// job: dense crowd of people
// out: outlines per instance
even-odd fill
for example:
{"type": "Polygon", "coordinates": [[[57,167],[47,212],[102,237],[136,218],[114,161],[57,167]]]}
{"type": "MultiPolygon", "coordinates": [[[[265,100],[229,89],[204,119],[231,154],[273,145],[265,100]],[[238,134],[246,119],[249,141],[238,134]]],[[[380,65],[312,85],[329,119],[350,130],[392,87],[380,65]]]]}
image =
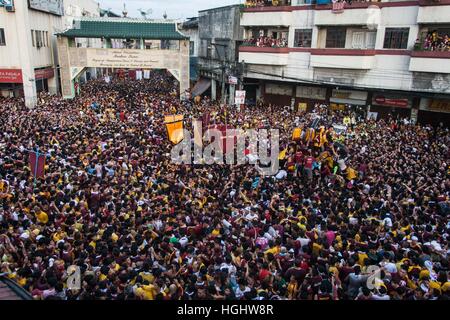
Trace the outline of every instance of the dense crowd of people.
{"type": "Polygon", "coordinates": [[[246,0],[245,3],[245,7],[263,7],[272,6],[289,5],[289,1],[275,0],[246,0]]]}
{"type": "Polygon", "coordinates": [[[450,51],[450,39],[448,34],[446,34],[440,35],[435,29],[434,31],[430,31],[426,36],[421,49],[429,51],[450,51]]]}
{"type": "MultiPolygon", "coordinates": [[[[175,81],[163,73],[152,73],[150,80],[140,81],[123,79],[93,80],[82,86],[79,94],[74,100],[63,100],[58,96],[42,95],[36,108],[28,109],[17,99],[0,99],[0,264],[0,273],[14,280],[38,299],[108,299],[167,300],[171,299],[316,300],[440,300],[449,298],[449,141],[449,128],[414,125],[396,119],[369,121],[318,105],[312,113],[299,113],[289,107],[262,105],[238,109],[221,105],[205,97],[197,102],[179,100],[175,81]],[[227,123],[233,127],[252,128],[275,128],[280,130],[280,170],[275,176],[260,176],[253,165],[175,165],[170,158],[171,143],[167,139],[163,116],[182,113],[186,119],[201,117],[206,112],[210,113],[209,124],[227,123]],[[28,151],[37,147],[47,155],[44,177],[34,180],[28,165],[28,151]],[[81,274],[81,288],[67,288],[69,266],[78,266],[81,274]],[[333,130],[333,124],[349,125],[341,134],[333,130]]],[[[184,126],[192,130],[188,120],[184,126]]]]}
{"type": "Polygon", "coordinates": [[[277,48],[286,47],[288,46],[288,40],[285,38],[274,38],[271,36],[260,36],[258,37],[253,37],[244,41],[243,45],[246,46],[267,47],[277,48]]]}

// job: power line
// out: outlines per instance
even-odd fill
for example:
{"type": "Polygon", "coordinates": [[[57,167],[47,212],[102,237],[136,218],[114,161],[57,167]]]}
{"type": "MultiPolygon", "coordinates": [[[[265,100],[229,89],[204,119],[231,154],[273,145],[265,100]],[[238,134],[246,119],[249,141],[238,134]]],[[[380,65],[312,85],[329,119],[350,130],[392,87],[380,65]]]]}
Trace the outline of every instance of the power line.
{"type": "MultiPolygon", "coordinates": [[[[418,75],[413,76],[413,71],[405,71],[392,69],[378,68],[369,71],[369,69],[350,69],[346,66],[341,64],[324,63],[325,66],[319,68],[331,68],[335,67],[337,69],[350,70],[365,71],[366,73],[364,77],[372,79],[383,80],[387,79],[403,81],[409,81],[413,78],[414,80],[429,81],[429,77],[418,75]],[[389,73],[395,72],[393,75],[389,73]],[[384,70],[386,71],[379,71],[384,70]],[[394,74],[399,73],[396,75],[394,74]]],[[[310,65],[310,59],[288,58],[292,61],[303,62],[308,62],[308,68],[310,65]]],[[[275,55],[272,53],[265,53],[269,55],[275,55]]],[[[246,61],[247,64],[251,65],[253,64],[246,61]]],[[[309,68],[303,70],[310,70],[309,68]]]]}
{"type": "Polygon", "coordinates": [[[248,69],[247,71],[255,74],[269,76],[278,78],[281,80],[292,80],[303,83],[317,85],[327,85],[347,87],[351,87],[357,89],[367,90],[369,89],[382,91],[388,89],[388,90],[403,91],[415,93],[415,92],[420,93],[427,93],[431,94],[437,92],[432,92],[421,89],[415,89],[414,91],[408,90],[404,90],[396,88],[390,87],[369,87],[357,85],[353,85],[348,83],[330,82],[325,81],[313,80],[303,78],[299,78],[287,76],[283,76],[276,74],[269,73],[252,70],[248,69]]]}

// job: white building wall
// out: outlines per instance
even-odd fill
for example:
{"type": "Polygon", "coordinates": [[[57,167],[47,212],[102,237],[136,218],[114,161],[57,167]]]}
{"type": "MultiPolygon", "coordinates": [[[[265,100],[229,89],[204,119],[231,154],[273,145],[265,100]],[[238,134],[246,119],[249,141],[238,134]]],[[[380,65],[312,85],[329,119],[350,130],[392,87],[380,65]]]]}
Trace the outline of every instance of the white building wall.
{"type": "Polygon", "coordinates": [[[64,30],[71,26],[74,16],[80,16],[84,8],[91,16],[98,16],[98,3],[92,0],[64,0],[65,12],[71,5],[74,9],[71,15],[59,16],[35,10],[29,9],[26,0],[15,1],[15,12],[7,12],[4,8],[0,8],[0,28],[5,29],[6,46],[0,46],[0,68],[5,69],[22,69],[24,90],[26,103],[29,106],[33,106],[36,100],[36,85],[34,79],[34,68],[51,67],[55,69],[55,77],[48,79],[48,85],[50,93],[56,93],[58,84],[57,77],[57,58],[56,51],[55,34],[64,30]],[[48,32],[48,39],[45,46],[38,48],[32,44],[31,30],[35,30],[48,32]]]}
{"type": "Polygon", "coordinates": [[[313,80],[328,73],[337,79],[343,79],[354,85],[375,89],[412,90],[414,75],[412,71],[435,73],[449,73],[449,59],[411,58],[410,54],[418,37],[421,26],[420,22],[431,23],[436,22],[450,24],[450,5],[442,5],[421,7],[417,5],[411,6],[387,6],[380,9],[346,9],[342,14],[335,14],[328,10],[294,10],[283,12],[243,12],[242,17],[243,25],[249,27],[266,26],[282,26],[284,22],[290,21],[289,30],[289,44],[290,52],[272,61],[274,57],[273,53],[255,52],[240,52],[240,61],[245,60],[249,70],[248,76],[264,79],[269,79],[281,81],[296,81],[277,77],[280,73],[285,77],[303,80],[313,80]],[[373,49],[373,54],[364,55],[346,54],[342,52],[338,55],[319,55],[314,49],[325,48],[326,38],[326,27],[343,26],[347,27],[346,49],[356,49],[352,44],[352,32],[361,32],[376,31],[375,46],[367,49],[373,49]],[[394,49],[384,48],[384,41],[386,28],[409,28],[408,44],[406,49],[394,49]],[[311,49],[297,50],[294,47],[295,29],[312,29],[311,49]],[[257,72],[250,73],[255,69],[264,74],[258,76],[257,72]],[[387,54],[382,54],[385,49],[387,54]]]}

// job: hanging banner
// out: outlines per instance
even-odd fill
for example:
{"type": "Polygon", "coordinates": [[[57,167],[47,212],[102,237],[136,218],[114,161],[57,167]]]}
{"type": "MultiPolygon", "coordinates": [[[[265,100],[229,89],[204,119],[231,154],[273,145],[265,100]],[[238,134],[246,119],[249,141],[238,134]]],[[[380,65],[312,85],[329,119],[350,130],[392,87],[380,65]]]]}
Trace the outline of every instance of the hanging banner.
{"type": "Polygon", "coordinates": [[[32,175],[36,178],[39,178],[44,176],[45,161],[45,154],[33,151],[29,151],[29,164],[32,175]]]}
{"type": "Polygon", "coordinates": [[[209,112],[204,112],[202,116],[202,122],[203,130],[207,130],[205,129],[209,126],[210,122],[211,116],[209,112]]]}
{"type": "Polygon", "coordinates": [[[406,98],[395,98],[388,96],[380,95],[378,95],[373,98],[372,104],[376,105],[392,107],[408,108],[410,105],[410,100],[406,98]]]}
{"type": "Polygon", "coordinates": [[[378,112],[373,112],[369,111],[368,113],[367,111],[367,120],[377,120],[378,112]]]}
{"type": "Polygon", "coordinates": [[[241,104],[245,104],[246,91],[244,90],[236,90],[235,97],[235,104],[239,105],[241,104]]]}
{"type": "Polygon", "coordinates": [[[307,109],[307,103],[298,103],[298,111],[301,112],[305,112],[307,109]]]}
{"type": "Polygon", "coordinates": [[[0,69],[0,83],[21,83],[23,82],[22,71],[21,69],[0,69]]]}
{"type": "Polygon", "coordinates": [[[137,70],[136,73],[136,80],[142,80],[143,76],[143,74],[141,70],[137,70]]]}
{"type": "Polygon", "coordinates": [[[183,126],[183,120],[184,116],[182,115],[172,115],[170,116],[165,116],[165,123],[168,135],[169,140],[174,144],[178,144],[180,142],[184,139],[183,126]]]}
{"type": "Polygon", "coordinates": [[[293,140],[300,140],[302,133],[302,128],[296,128],[293,130],[292,139],[293,140]]]}
{"type": "Polygon", "coordinates": [[[144,79],[150,79],[150,70],[144,70],[143,75],[144,79]]]}
{"type": "Polygon", "coordinates": [[[128,74],[129,78],[135,80],[136,78],[136,70],[128,70],[128,74]]]}
{"type": "Polygon", "coordinates": [[[54,74],[54,69],[51,67],[47,68],[41,69],[35,69],[35,80],[46,79],[53,78],[55,73],[54,74]]]}

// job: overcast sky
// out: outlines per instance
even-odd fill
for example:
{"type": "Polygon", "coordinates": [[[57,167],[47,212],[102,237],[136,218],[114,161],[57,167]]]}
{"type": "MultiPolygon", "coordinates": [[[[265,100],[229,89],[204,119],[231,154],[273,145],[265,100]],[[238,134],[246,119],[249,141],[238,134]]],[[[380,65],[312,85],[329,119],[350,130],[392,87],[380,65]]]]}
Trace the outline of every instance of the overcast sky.
{"type": "Polygon", "coordinates": [[[125,2],[129,17],[141,17],[138,8],[146,11],[151,8],[152,12],[147,18],[162,19],[164,12],[167,12],[168,19],[185,19],[185,18],[198,16],[198,11],[201,10],[235,4],[243,3],[245,0],[95,0],[100,3],[101,7],[105,9],[111,8],[114,13],[121,14],[125,2]]]}

